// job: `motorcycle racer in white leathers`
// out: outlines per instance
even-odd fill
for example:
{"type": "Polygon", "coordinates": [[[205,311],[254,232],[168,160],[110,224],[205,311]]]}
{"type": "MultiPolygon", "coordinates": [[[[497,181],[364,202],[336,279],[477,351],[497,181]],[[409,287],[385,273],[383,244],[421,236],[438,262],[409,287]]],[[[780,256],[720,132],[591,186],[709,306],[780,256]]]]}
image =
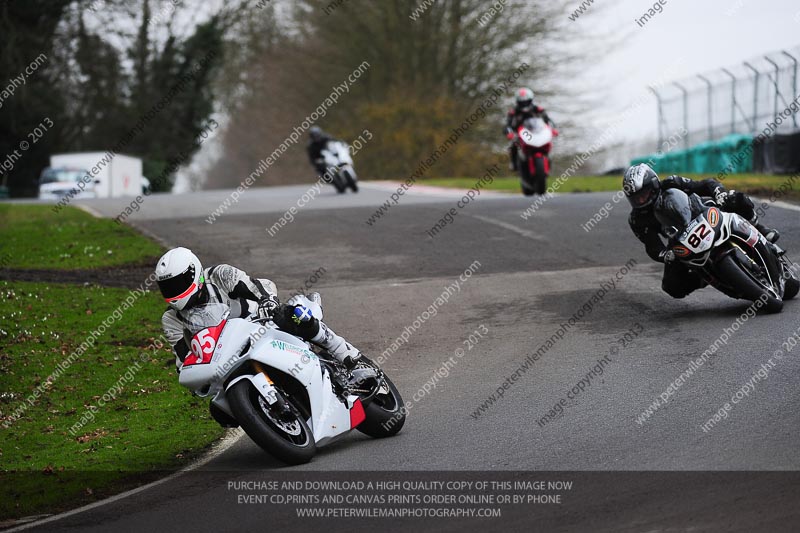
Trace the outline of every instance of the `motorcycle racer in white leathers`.
{"type": "Polygon", "coordinates": [[[155,271],[158,286],[169,307],[162,316],[162,326],[166,337],[174,350],[178,372],[190,350],[180,313],[193,307],[210,303],[224,303],[231,308],[231,318],[270,318],[281,330],[315,344],[326,350],[348,368],[353,368],[361,357],[361,353],[343,338],[332,331],[326,324],[314,317],[307,307],[303,306],[295,296],[282,306],[277,297],[277,286],[268,279],[251,278],[243,271],[228,264],[219,264],[203,270],[201,263],[195,254],[182,246],[169,251],[158,260],[155,271]]]}

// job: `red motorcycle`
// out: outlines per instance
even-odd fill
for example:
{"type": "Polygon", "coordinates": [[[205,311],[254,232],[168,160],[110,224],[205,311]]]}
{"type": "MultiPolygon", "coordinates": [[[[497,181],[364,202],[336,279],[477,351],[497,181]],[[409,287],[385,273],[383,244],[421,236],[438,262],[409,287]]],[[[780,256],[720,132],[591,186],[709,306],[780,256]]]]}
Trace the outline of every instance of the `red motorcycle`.
{"type": "Polygon", "coordinates": [[[542,117],[532,117],[525,120],[518,129],[516,139],[518,146],[517,154],[522,190],[526,197],[535,194],[544,195],[546,188],[546,180],[550,171],[550,165],[549,154],[552,148],[552,139],[558,135],[558,131],[548,125],[542,117]]]}

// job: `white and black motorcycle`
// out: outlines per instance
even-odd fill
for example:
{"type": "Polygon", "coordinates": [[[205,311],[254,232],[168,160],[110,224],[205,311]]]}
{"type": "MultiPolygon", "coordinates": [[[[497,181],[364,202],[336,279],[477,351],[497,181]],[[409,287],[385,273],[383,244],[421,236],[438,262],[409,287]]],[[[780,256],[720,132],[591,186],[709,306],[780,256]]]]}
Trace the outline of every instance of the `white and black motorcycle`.
{"type": "MultiPolygon", "coordinates": [[[[406,411],[401,396],[389,378],[364,355],[355,370],[349,371],[333,357],[299,338],[277,329],[272,322],[230,318],[230,307],[217,303],[194,308],[182,314],[191,340],[191,352],[185,359],[179,375],[179,383],[201,397],[211,397],[210,409],[213,417],[225,427],[241,427],[249,437],[268,453],[289,464],[307,463],[315,455],[317,447],[325,445],[355,429],[374,438],[390,437],[398,433],[404,424],[406,411]]],[[[303,303],[321,320],[322,309],[317,302],[303,298],[303,303]]]]}
{"type": "Polygon", "coordinates": [[[332,140],[328,141],[321,153],[326,169],[324,177],[327,182],[333,184],[338,193],[345,193],[348,187],[354,192],[358,192],[357,176],[354,169],[349,147],[344,142],[332,140]]]}
{"type": "Polygon", "coordinates": [[[668,189],[656,205],[654,212],[665,233],[670,239],[668,245],[677,259],[701,275],[706,282],[730,297],[754,301],[763,300],[766,312],[780,312],[784,301],[794,298],[800,290],[800,281],[794,267],[781,248],[768,242],[753,225],[737,214],[723,211],[710,199],[705,200],[695,194],[689,195],[678,189],[668,189]]]}

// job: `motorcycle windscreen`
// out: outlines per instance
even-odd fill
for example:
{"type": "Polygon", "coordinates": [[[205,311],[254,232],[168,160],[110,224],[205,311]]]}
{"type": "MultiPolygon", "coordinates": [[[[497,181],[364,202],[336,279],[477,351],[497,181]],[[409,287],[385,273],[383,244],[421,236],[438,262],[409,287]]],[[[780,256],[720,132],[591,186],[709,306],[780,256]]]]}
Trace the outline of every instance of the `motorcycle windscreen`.
{"type": "Polygon", "coordinates": [[[664,230],[664,233],[670,237],[675,237],[687,228],[693,219],[691,204],[688,195],[684,192],[678,189],[668,189],[661,194],[654,207],[654,213],[657,220],[664,230]]]}
{"type": "Polygon", "coordinates": [[[520,131],[520,138],[527,144],[536,147],[541,147],[551,142],[553,138],[552,130],[548,127],[542,118],[536,117],[527,119],[523,124],[523,127],[520,131]]]}
{"type": "Polygon", "coordinates": [[[181,313],[180,317],[185,327],[192,336],[207,328],[219,325],[222,322],[230,315],[230,307],[222,303],[211,303],[192,308],[181,313]]]}

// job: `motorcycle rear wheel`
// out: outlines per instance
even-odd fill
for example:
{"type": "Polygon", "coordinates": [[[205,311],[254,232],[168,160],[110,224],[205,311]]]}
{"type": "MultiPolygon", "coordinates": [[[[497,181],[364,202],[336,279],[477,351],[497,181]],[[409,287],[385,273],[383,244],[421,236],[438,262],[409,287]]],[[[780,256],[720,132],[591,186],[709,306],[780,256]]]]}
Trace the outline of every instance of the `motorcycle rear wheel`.
{"type": "Polygon", "coordinates": [[[364,408],[366,417],[364,421],[355,428],[361,432],[373,438],[384,438],[396,435],[402,428],[405,422],[407,412],[400,393],[390,379],[384,375],[384,383],[381,388],[369,401],[364,408]]]}
{"type": "Polygon", "coordinates": [[[294,408],[295,419],[290,422],[279,419],[277,413],[272,413],[271,408],[248,379],[243,379],[234,385],[228,392],[228,398],[233,414],[247,435],[264,450],[285,463],[295,465],[310,462],[316,453],[316,446],[314,437],[300,413],[294,408]]]}
{"type": "Polygon", "coordinates": [[[717,264],[716,269],[721,278],[725,280],[728,284],[734,287],[743,298],[754,302],[760,300],[766,295],[766,303],[764,307],[767,313],[777,313],[781,311],[783,306],[783,301],[770,293],[755,277],[746,267],[740,264],[731,255],[727,255],[717,264]]]}

